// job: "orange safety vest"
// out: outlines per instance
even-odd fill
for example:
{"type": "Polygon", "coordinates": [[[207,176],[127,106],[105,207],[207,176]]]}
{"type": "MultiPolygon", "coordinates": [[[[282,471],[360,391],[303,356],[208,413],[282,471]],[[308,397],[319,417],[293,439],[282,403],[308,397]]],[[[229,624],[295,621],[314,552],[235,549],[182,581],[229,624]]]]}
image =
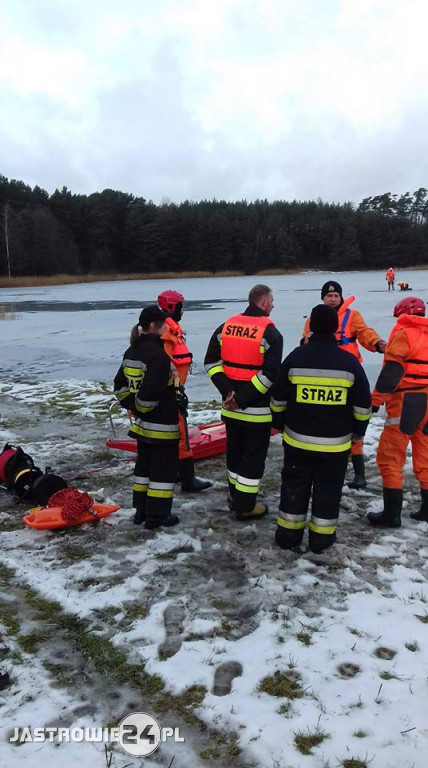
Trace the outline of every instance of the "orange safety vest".
{"type": "Polygon", "coordinates": [[[338,311],[338,329],[335,335],[338,343],[338,346],[348,352],[354,355],[360,363],[363,361],[357,341],[357,337],[351,335],[351,322],[353,310],[349,309],[350,304],[355,300],[355,296],[351,296],[346,298],[338,311]]]}
{"type": "Polygon", "coordinates": [[[389,269],[386,274],[386,278],[389,282],[390,281],[394,280],[395,276],[394,270],[390,269],[389,269]]]}
{"type": "Polygon", "coordinates": [[[192,361],[192,355],[185,341],[185,338],[180,324],[168,316],[166,323],[169,327],[169,329],[165,335],[165,340],[170,341],[172,336],[175,342],[172,353],[172,359],[175,365],[175,366],[190,365],[192,361]]]}
{"type": "Polygon", "coordinates": [[[254,316],[239,314],[228,319],[224,324],[221,336],[221,343],[223,366],[224,372],[229,378],[242,381],[249,381],[263,368],[265,348],[262,343],[264,332],[267,326],[275,324],[268,316],[254,316]]]}
{"type": "Polygon", "coordinates": [[[396,331],[401,330],[405,331],[409,346],[409,356],[404,362],[405,374],[395,392],[398,392],[404,389],[421,389],[428,388],[428,318],[415,315],[408,315],[404,314],[399,317],[390,334],[388,342],[396,331]]]}

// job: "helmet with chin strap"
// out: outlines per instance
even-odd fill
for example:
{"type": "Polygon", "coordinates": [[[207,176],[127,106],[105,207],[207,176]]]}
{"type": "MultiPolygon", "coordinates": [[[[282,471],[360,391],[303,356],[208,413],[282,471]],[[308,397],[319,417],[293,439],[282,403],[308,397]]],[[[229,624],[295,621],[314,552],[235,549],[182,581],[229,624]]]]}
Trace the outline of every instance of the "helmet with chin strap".
{"type": "Polygon", "coordinates": [[[404,314],[413,315],[425,316],[425,304],[423,300],[419,298],[415,297],[406,297],[397,303],[394,308],[393,315],[395,317],[399,317],[404,314]]]}
{"type": "Polygon", "coordinates": [[[181,293],[172,290],[168,290],[160,293],[157,300],[160,308],[164,311],[170,313],[174,312],[177,304],[184,304],[184,298],[181,293]]]}

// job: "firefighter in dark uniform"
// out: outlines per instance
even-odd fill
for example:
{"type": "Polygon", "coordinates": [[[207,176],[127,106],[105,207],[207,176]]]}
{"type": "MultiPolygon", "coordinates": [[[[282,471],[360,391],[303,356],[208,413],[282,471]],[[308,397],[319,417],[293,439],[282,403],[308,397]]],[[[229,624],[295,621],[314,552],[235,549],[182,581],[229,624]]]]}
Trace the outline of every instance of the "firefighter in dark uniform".
{"type": "Polygon", "coordinates": [[[309,524],[309,549],[318,553],[332,545],[336,539],[336,530],[339,513],[339,507],[351,444],[363,439],[371,414],[371,400],[369,384],[363,369],[356,357],[338,348],[335,336],[338,326],[338,314],[332,307],[322,304],[313,309],[310,318],[311,335],[308,343],[295,348],[282,364],[278,380],[272,391],[271,405],[274,415],[274,426],[283,430],[284,462],[279,513],[277,520],[276,541],[284,549],[297,547],[302,543],[310,497],[312,492],[312,512],[309,524]]]}
{"type": "Polygon", "coordinates": [[[121,406],[132,412],[134,420],[128,433],[130,437],[136,438],[138,450],[134,473],[133,502],[135,511],[134,523],[139,524],[145,521],[145,528],[152,529],[162,526],[173,526],[179,522],[179,518],[171,513],[174,485],[178,470],[178,445],[179,439],[177,390],[178,382],[176,371],[164,349],[161,337],[165,328],[166,314],[154,305],[142,309],[138,323],[131,331],[131,345],[125,352],[122,364],[114,380],[114,389],[121,406]]]}
{"type": "Polygon", "coordinates": [[[216,329],[210,341],[204,362],[208,374],[223,398],[221,417],[226,424],[227,438],[227,465],[229,489],[229,506],[239,520],[245,520],[266,514],[268,510],[266,504],[256,503],[260,482],[263,476],[270,435],[272,418],[270,410],[270,390],[278,374],[282,355],[282,337],[269,316],[274,306],[272,290],[267,285],[255,285],[249,293],[249,305],[244,312],[230,318],[216,329]]]}

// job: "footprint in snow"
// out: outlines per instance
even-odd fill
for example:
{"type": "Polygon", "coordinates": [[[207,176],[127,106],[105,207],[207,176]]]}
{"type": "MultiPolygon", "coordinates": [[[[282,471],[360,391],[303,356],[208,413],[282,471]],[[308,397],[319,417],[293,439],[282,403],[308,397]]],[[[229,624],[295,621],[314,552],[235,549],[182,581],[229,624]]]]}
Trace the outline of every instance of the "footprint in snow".
{"type": "Polygon", "coordinates": [[[213,694],[217,696],[222,696],[230,694],[232,686],[233,679],[238,676],[242,675],[243,668],[240,662],[230,661],[222,664],[216,669],[214,677],[213,694]]]}
{"type": "Polygon", "coordinates": [[[165,609],[164,616],[164,623],[166,635],[165,639],[160,645],[158,649],[159,657],[164,660],[174,656],[179,650],[182,644],[181,636],[182,632],[182,624],[185,614],[184,607],[180,604],[172,604],[165,609]]]}

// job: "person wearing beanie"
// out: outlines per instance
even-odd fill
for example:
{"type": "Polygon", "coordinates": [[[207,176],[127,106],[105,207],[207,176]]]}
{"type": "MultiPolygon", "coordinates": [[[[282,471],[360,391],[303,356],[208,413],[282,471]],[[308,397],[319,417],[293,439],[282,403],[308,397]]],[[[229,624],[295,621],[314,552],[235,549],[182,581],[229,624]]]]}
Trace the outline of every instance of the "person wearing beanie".
{"type": "MultiPolygon", "coordinates": [[[[185,335],[180,323],[183,314],[184,296],[176,290],[167,290],[158,295],[158,306],[167,313],[164,332],[162,337],[165,351],[169,356],[176,367],[181,388],[184,388],[192,361],[192,355],[186,343],[185,335]]],[[[195,477],[193,455],[189,442],[186,423],[184,415],[180,412],[179,417],[180,440],[179,445],[179,473],[182,491],[187,492],[200,492],[212,486],[212,482],[195,477]]]]}
{"type": "MultiPolygon", "coordinates": [[[[329,280],[321,287],[321,298],[324,304],[335,309],[338,316],[338,328],[336,332],[336,338],[339,347],[354,355],[360,363],[364,362],[359,349],[359,344],[371,352],[385,353],[386,343],[373,328],[369,327],[359,311],[350,307],[356,296],[350,296],[344,299],[342,287],[337,281],[329,280]]],[[[366,486],[364,457],[363,452],[363,441],[352,444],[351,456],[354,472],[354,477],[348,486],[359,491],[366,486]]],[[[303,332],[303,341],[307,340],[311,332],[307,318],[303,332]]]]}
{"type": "Polygon", "coordinates": [[[180,519],[171,513],[175,481],[178,470],[178,444],[179,440],[178,407],[176,392],[175,370],[163,347],[162,336],[167,315],[156,305],[150,305],[141,311],[138,322],[131,331],[130,347],[125,352],[122,363],[114,380],[114,392],[121,406],[132,412],[133,420],[128,435],[137,440],[137,457],[134,470],[133,503],[135,510],[134,523],[138,525],[145,522],[145,529],[175,526],[180,519]]]}
{"type": "Polygon", "coordinates": [[[284,461],[279,509],[275,539],[278,545],[285,549],[299,548],[303,540],[309,502],[312,493],[312,506],[308,538],[309,549],[318,554],[335,543],[341,496],[351,445],[362,441],[371,416],[371,399],[369,383],[362,367],[354,355],[350,355],[337,345],[338,313],[334,308],[321,303],[312,309],[309,321],[311,334],[307,343],[296,347],[282,363],[278,379],[272,390],[271,407],[273,414],[273,426],[283,431],[284,461]]]}

